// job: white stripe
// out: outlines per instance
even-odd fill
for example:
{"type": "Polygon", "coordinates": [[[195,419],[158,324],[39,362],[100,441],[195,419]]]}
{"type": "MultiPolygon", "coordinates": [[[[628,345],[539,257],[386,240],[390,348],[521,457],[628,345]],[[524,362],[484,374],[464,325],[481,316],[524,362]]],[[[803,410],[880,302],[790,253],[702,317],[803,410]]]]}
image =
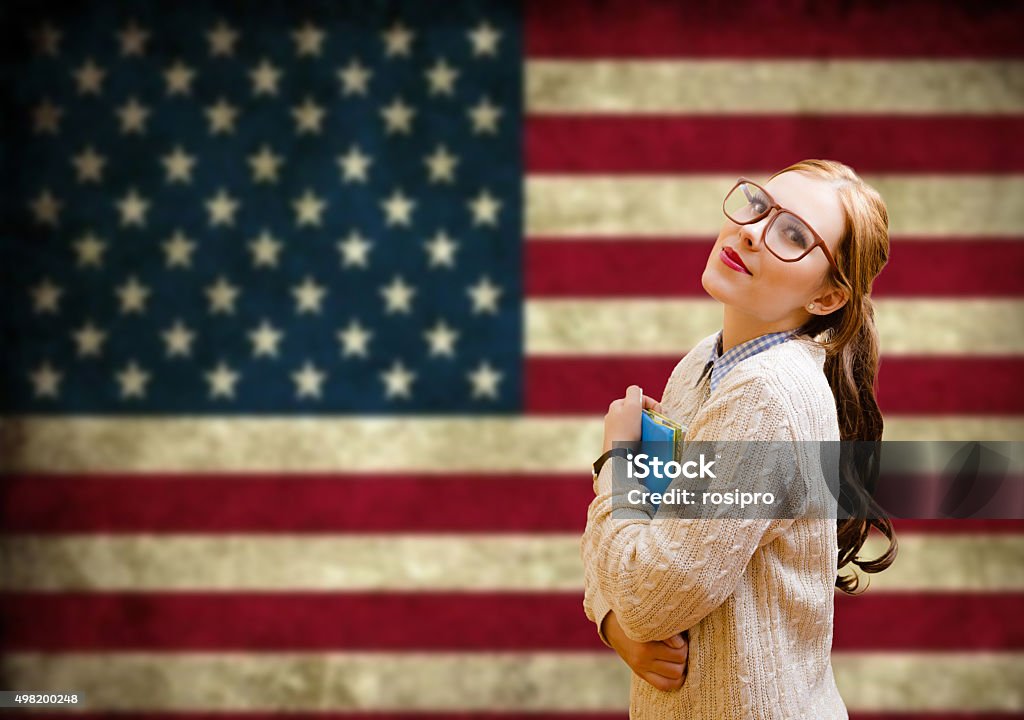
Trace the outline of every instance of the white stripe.
{"type": "MultiPolygon", "coordinates": [[[[526,184],[526,230],[529,237],[568,237],[705,236],[711,244],[723,226],[722,204],[724,195],[735,182],[737,175],[698,174],[685,176],[580,176],[530,175],[526,184]]],[[[887,205],[890,235],[978,237],[989,236],[1024,236],[1024,176],[1016,175],[862,175],[863,179],[879,191],[887,205]]],[[[767,180],[755,173],[752,180],[767,180]]]]}
{"type": "MultiPolygon", "coordinates": [[[[494,712],[626,711],[629,701],[630,669],[611,651],[595,653],[196,653],[9,654],[0,661],[9,688],[40,690],[73,689],[83,693],[90,712],[281,712],[375,711],[494,712]]],[[[875,653],[834,653],[832,661],[837,683],[849,711],[1008,711],[1024,709],[1024,656],[1016,653],[875,653]]]]}
{"type": "Polygon", "coordinates": [[[875,114],[1012,114],[1024,111],[1024,63],[1014,60],[885,60],[700,60],[649,61],[601,60],[574,61],[530,60],[526,66],[526,109],[529,114],[665,113],[670,114],[783,114],[816,115],[838,113],[875,114]]]}
{"type": "MultiPolygon", "coordinates": [[[[594,299],[557,298],[528,300],[525,311],[526,352],[528,356],[664,355],[681,357],[702,339],[721,328],[723,305],[712,299],[658,299],[636,298],[594,299]]],[[[886,298],[874,300],[882,355],[1000,355],[1024,353],[1024,301],[1011,299],[905,299],[886,298]]]]}
{"type": "MultiPolygon", "coordinates": [[[[483,535],[257,535],[136,535],[12,536],[0,541],[7,568],[6,589],[13,591],[66,591],[89,590],[124,591],[205,590],[226,591],[412,591],[416,590],[582,592],[583,582],[578,535],[555,534],[483,535]]],[[[899,559],[884,572],[869,576],[872,591],[1024,591],[1024,535],[899,534],[899,559]]],[[[884,542],[873,536],[860,553],[861,558],[876,558],[885,550],[884,542]]]]}
{"type": "MultiPolygon", "coordinates": [[[[11,472],[167,472],[171,473],[210,472],[452,472],[485,474],[503,472],[586,473],[600,449],[603,436],[603,417],[589,415],[517,418],[372,417],[350,418],[217,417],[189,418],[119,417],[7,417],[0,425],[0,470],[11,472]]],[[[885,418],[885,440],[969,440],[1018,441],[1024,437],[1024,419],[1014,416],[896,416],[885,418]]]]}

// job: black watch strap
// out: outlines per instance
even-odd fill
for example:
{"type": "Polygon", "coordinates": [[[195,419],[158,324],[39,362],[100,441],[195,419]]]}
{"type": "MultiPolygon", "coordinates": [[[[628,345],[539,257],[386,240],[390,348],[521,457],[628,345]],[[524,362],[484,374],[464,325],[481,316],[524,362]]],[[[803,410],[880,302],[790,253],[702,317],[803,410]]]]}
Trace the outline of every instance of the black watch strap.
{"type": "Polygon", "coordinates": [[[605,462],[611,458],[617,456],[628,459],[628,455],[634,452],[634,449],[630,447],[618,447],[607,451],[598,458],[593,465],[594,475],[598,476],[605,462]]]}

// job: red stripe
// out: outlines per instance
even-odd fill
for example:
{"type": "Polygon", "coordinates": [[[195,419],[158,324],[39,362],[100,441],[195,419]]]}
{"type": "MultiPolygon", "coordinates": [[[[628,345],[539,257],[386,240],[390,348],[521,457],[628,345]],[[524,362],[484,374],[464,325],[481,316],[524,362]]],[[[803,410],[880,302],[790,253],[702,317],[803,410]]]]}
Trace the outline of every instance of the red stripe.
{"type": "MultiPolygon", "coordinates": [[[[1024,414],[1024,358],[976,356],[964,357],[917,357],[883,356],[880,366],[878,390],[879,404],[884,414],[947,415],[1024,414]]],[[[606,413],[609,402],[622,395],[630,384],[639,384],[649,396],[659,397],[673,369],[680,358],[659,356],[530,357],[525,366],[526,407],[528,414],[559,415],[567,413],[606,413]]]]}
{"type": "MultiPolygon", "coordinates": [[[[6,479],[0,511],[0,532],[5,534],[128,533],[437,533],[583,533],[587,507],[594,497],[591,477],[583,467],[579,473],[556,475],[274,475],[256,476],[224,475],[12,475],[6,479]]],[[[1023,520],[898,520],[893,521],[898,533],[1024,533],[1023,520]]]]}
{"type": "MultiPolygon", "coordinates": [[[[592,625],[583,614],[580,593],[183,593],[24,593],[0,595],[0,615],[6,647],[12,652],[149,651],[337,651],[589,651],[603,648],[592,625]]],[[[836,595],[834,649],[841,651],[888,650],[971,651],[1024,650],[1024,594],[868,594],[858,597],[836,595]]]]}
{"type": "Polygon", "coordinates": [[[1024,25],[1024,12],[1017,3],[944,2],[940,8],[926,0],[914,0],[898,3],[829,3],[775,2],[771,0],[748,0],[726,3],[646,3],[641,13],[631,0],[608,0],[599,3],[586,0],[561,0],[557,3],[529,0],[525,8],[525,47],[528,58],[620,58],[687,57],[750,58],[873,57],[877,58],[952,57],[1020,57],[1024,52],[1018,29],[1024,25]]]}
{"type": "MultiPolygon", "coordinates": [[[[526,243],[525,292],[530,298],[567,297],[603,299],[625,297],[708,297],[700,282],[716,234],[704,238],[687,237],[648,239],[552,239],[532,238],[526,243]]],[[[1024,297],[1024,276],[1018,271],[1024,264],[1024,239],[995,239],[945,238],[939,241],[920,238],[895,238],[891,244],[890,261],[874,282],[873,295],[877,297],[1024,297]]]]}
{"type": "Polygon", "coordinates": [[[1020,117],[938,116],[698,116],[604,115],[568,116],[530,115],[526,124],[526,164],[529,174],[613,173],[674,174],[703,172],[747,174],[761,172],[767,175],[804,157],[838,157],[861,173],[903,172],[996,174],[1018,172],[1024,169],[1024,145],[1019,140],[1024,122],[1020,117]]]}

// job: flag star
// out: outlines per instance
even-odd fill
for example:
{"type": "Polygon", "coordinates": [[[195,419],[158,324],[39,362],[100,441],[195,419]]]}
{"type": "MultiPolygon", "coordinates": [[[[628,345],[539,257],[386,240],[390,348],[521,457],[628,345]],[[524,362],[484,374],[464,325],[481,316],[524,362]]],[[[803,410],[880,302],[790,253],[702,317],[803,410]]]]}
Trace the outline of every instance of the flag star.
{"type": "Polygon", "coordinates": [[[341,167],[343,175],[343,182],[366,182],[368,178],[367,171],[372,161],[370,156],[363,154],[357,145],[353,145],[346,154],[338,157],[337,161],[341,167]]]}
{"type": "Polygon", "coordinates": [[[307,225],[320,226],[322,221],[321,216],[326,206],[326,202],[322,200],[310,190],[307,188],[302,196],[293,200],[292,204],[296,215],[296,225],[300,227],[307,225]]]}
{"type": "Polygon", "coordinates": [[[237,286],[233,286],[224,276],[219,276],[215,284],[210,285],[205,289],[205,293],[209,301],[209,313],[212,314],[222,313],[227,314],[234,314],[235,310],[235,303],[240,290],[237,286]]]}
{"type": "Polygon", "coordinates": [[[139,283],[136,277],[132,275],[127,282],[116,289],[116,293],[119,297],[121,306],[120,310],[122,314],[137,313],[141,313],[145,312],[145,307],[150,291],[147,287],[139,283]]]}
{"type": "Polygon", "coordinates": [[[98,267],[102,267],[102,256],[107,244],[90,232],[83,236],[74,243],[74,248],[77,255],[77,267],[84,267],[89,266],[98,267]]]}
{"type": "Polygon", "coordinates": [[[143,369],[133,360],[122,371],[116,374],[116,379],[120,387],[120,398],[125,399],[135,397],[140,398],[144,398],[146,394],[146,386],[150,379],[150,374],[143,369]]]}
{"type": "Polygon", "coordinates": [[[55,105],[46,97],[41,103],[34,108],[33,113],[33,132],[37,134],[44,133],[57,134],[59,131],[59,124],[64,111],[59,106],[55,105]]]}
{"type": "Polygon", "coordinates": [[[439,183],[443,182],[450,183],[454,182],[454,173],[458,158],[448,152],[447,148],[443,145],[438,145],[436,149],[432,155],[427,156],[424,160],[428,167],[431,183],[439,183]]]}
{"type": "Polygon", "coordinates": [[[147,127],[145,127],[150,111],[147,107],[139,103],[135,97],[132,97],[123,105],[118,108],[116,112],[120,119],[121,126],[120,130],[121,134],[128,134],[132,133],[141,134],[145,133],[147,127]]]}
{"type": "Polygon", "coordinates": [[[487,362],[483,361],[475,371],[467,373],[468,380],[472,388],[472,395],[473,399],[486,397],[498,399],[498,384],[503,377],[504,373],[497,371],[487,362]]]}
{"type": "Polygon", "coordinates": [[[209,132],[211,135],[220,134],[233,134],[235,130],[235,124],[239,110],[222,97],[218,99],[217,103],[208,107],[204,111],[207,117],[209,125],[209,132]]]}
{"type": "Polygon", "coordinates": [[[429,353],[431,356],[440,355],[451,357],[455,357],[454,344],[460,334],[452,328],[443,320],[439,320],[432,329],[424,332],[423,335],[427,341],[429,346],[429,353]]]}
{"type": "Polygon", "coordinates": [[[296,312],[300,314],[307,313],[319,313],[321,310],[321,305],[323,301],[323,297],[326,293],[326,288],[317,284],[310,276],[306,276],[302,284],[292,288],[292,293],[296,299],[296,312]]]}
{"type": "Polygon", "coordinates": [[[278,93],[278,84],[280,80],[281,71],[272,64],[264,57],[258,66],[251,70],[249,74],[252,84],[252,91],[255,96],[266,95],[276,96],[278,93]]]}
{"type": "Polygon", "coordinates": [[[232,56],[234,53],[234,45],[240,34],[223,20],[220,20],[216,27],[206,33],[206,35],[209,45],[209,51],[211,56],[232,56]]]}
{"type": "Polygon", "coordinates": [[[389,314],[397,312],[407,313],[411,312],[411,301],[416,291],[414,287],[406,284],[400,275],[396,275],[390,284],[380,288],[380,293],[384,296],[385,302],[385,314],[389,314]]]}
{"type": "Polygon", "coordinates": [[[116,203],[120,214],[120,222],[121,226],[137,225],[144,228],[146,221],[145,217],[150,204],[144,197],[138,194],[133,187],[124,197],[124,198],[116,203]]]}
{"type": "Polygon", "coordinates": [[[342,266],[345,267],[353,266],[368,267],[367,255],[370,249],[372,244],[360,235],[358,231],[353,229],[347,238],[338,242],[337,247],[342,256],[342,266]]]}
{"type": "Polygon", "coordinates": [[[396,97],[390,105],[381,108],[380,112],[385,121],[386,129],[386,134],[400,133],[401,134],[409,134],[411,131],[411,124],[416,112],[414,108],[405,104],[401,98],[396,97]]]}
{"type": "Polygon", "coordinates": [[[79,357],[98,356],[102,355],[102,345],[108,334],[100,330],[90,320],[81,328],[72,334],[74,340],[77,346],[77,354],[79,357]]]}
{"type": "Polygon", "coordinates": [[[33,33],[33,43],[38,54],[57,56],[59,51],[59,44],[63,34],[59,30],[48,23],[45,23],[33,33]]]}
{"type": "Polygon", "coordinates": [[[373,333],[362,326],[357,319],[353,318],[346,328],[337,332],[337,337],[342,346],[341,351],[342,357],[356,356],[365,357],[369,357],[367,345],[372,337],[373,333]]]}
{"type": "Polygon", "coordinates": [[[209,396],[211,400],[220,397],[232,399],[235,397],[235,386],[240,378],[240,374],[234,371],[221,360],[215,368],[205,373],[205,378],[210,386],[209,396]]]}
{"type": "Polygon", "coordinates": [[[47,277],[30,290],[33,303],[33,309],[35,313],[58,313],[59,309],[59,301],[63,291],[60,287],[56,285],[47,277]]]}
{"type": "Polygon", "coordinates": [[[467,291],[471,298],[473,307],[472,310],[473,314],[486,313],[498,314],[497,302],[502,291],[500,287],[493,284],[486,275],[481,277],[477,284],[468,288],[467,291]]]}
{"type": "Polygon", "coordinates": [[[409,56],[411,49],[411,44],[414,38],[414,33],[399,21],[396,21],[389,29],[381,34],[383,40],[385,44],[385,57],[405,56],[409,56]]]}
{"type": "Polygon", "coordinates": [[[249,332],[248,336],[253,345],[253,354],[255,357],[266,356],[277,357],[279,352],[278,346],[283,336],[282,332],[278,330],[264,318],[260,326],[253,331],[249,332]]]}
{"type": "Polygon", "coordinates": [[[184,234],[182,230],[178,229],[173,236],[163,243],[162,246],[166,256],[166,265],[168,268],[175,267],[191,267],[191,257],[196,247],[196,243],[188,239],[184,234]]]}
{"type": "Polygon", "coordinates": [[[478,104],[468,111],[470,117],[472,122],[474,134],[497,134],[497,123],[502,111],[500,107],[493,105],[487,97],[482,97],[478,104]]]}
{"type": "Polygon", "coordinates": [[[430,95],[444,95],[451,96],[454,92],[454,84],[459,74],[456,69],[448,65],[445,59],[441,58],[435,64],[432,68],[425,72],[430,87],[429,90],[430,95]]]}
{"type": "Polygon", "coordinates": [[[318,134],[321,132],[321,126],[325,110],[314,102],[308,95],[302,105],[293,107],[291,110],[296,126],[296,134],[301,135],[305,133],[318,134]]]}
{"type": "Polygon", "coordinates": [[[265,228],[260,235],[255,239],[250,241],[248,247],[253,256],[253,263],[255,267],[265,266],[276,267],[278,264],[278,255],[283,247],[282,243],[274,239],[272,235],[265,228]]]}
{"type": "Polygon", "coordinates": [[[321,387],[326,378],[326,373],[321,372],[311,362],[307,360],[299,371],[294,372],[291,376],[296,386],[296,394],[297,400],[305,397],[320,398],[322,394],[321,387]]]}
{"type": "Polygon", "coordinates": [[[210,222],[211,226],[223,225],[234,226],[234,216],[238,209],[240,203],[229,195],[222,187],[213,198],[205,203],[209,214],[210,222]]]}
{"type": "Polygon", "coordinates": [[[191,68],[178,59],[172,66],[165,70],[163,74],[167,88],[166,91],[167,95],[191,95],[191,87],[196,71],[191,68]]]}
{"type": "Polygon", "coordinates": [[[467,33],[471,42],[474,56],[494,56],[497,52],[497,45],[500,39],[501,33],[487,22],[482,22],[477,28],[467,33]]]}
{"type": "Polygon", "coordinates": [[[166,346],[166,353],[167,357],[183,356],[187,357],[191,355],[192,344],[195,340],[196,334],[188,329],[180,319],[176,319],[175,324],[163,332],[161,334],[166,346]]]}
{"type": "Polygon", "coordinates": [[[58,224],[60,211],[62,207],[63,203],[52,194],[48,188],[40,192],[39,196],[30,202],[30,208],[34,216],[35,222],[39,224],[47,224],[56,227],[58,224]]]}
{"type": "Polygon", "coordinates": [[[431,240],[423,242],[429,257],[428,261],[430,267],[445,266],[450,268],[454,268],[454,254],[458,246],[446,233],[444,230],[439,230],[431,240]]]}
{"type": "Polygon", "coordinates": [[[416,202],[405,196],[401,189],[396,189],[390,197],[380,203],[386,214],[386,226],[399,225],[409,226],[411,223],[411,214],[415,207],[416,202]]]}
{"type": "Polygon", "coordinates": [[[501,207],[501,203],[486,190],[482,190],[478,196],[472,200],[468,202],[473,216],[473,226],[484,225],[496,226],[498,213],[501,207]]]}
{"type": "Polygon", "coordinates": [[[386,398],[400,397],[411,398],[411,386],[416,377],[416,373],[408,371],[400,361],[396,360],[388,371],[381,371],[380,375],[385,385],[385,394],[386,398]]]}
{"type": "Polygon", "coordinates": [[[182,183],[191,183],[192,179],[192,170],[196,161],[196,157],[187,153],[178,144],[170,154],[164,156],[161,161],[165,168],[166,176],[165,180],[169,183],[179,182],[182,183]]]}
{"type": "Polygon", "coordinates": [[[301,57],[304,56],[319,56],[321,53],[322,46],[326,33],[322,30],[308,21],[306,21],[302,27],[294,30],[291,34],[296,46],[296,54],[301,57]]]}
{"type": "Polygon", "coordinates": [[[146,44],[150,33],[137,25],[133,20],[132,23],[121,31],[118,34],[121,45],[121,56],[140,56],[144,54],[146,44]]]}
{"type": "Polygon", "coordinates": [[[97,153],[91,144],[84,148],[81,152],[73,157],[72,162],[76,169],[78,183],[92,182],[101,182],[103,169],[106,162],[105,157],[97,153]]]}
{"type": "Polygon", "coordinates": [[[337,75],[342,84],[342,92],[343,96],[354,95],[359,94],[364,96],[367,92],[367,85],[373,74],[366,66],[363,66],[357,58],[352,58],[347,66],[338,70],[337,75]]]}
{"type": "Polygon", "coordinates": [[[57,398],[59,394],[59,387],[63,374],[52,367],[48,360],[28,375],[33,385],[34,393],[34,397],[40,398],[45,397],[57,398]]]}
{"type": "Polygon", "coordinates": [[[274,183],[278,181],[278,172],[280,164],[283,162],[283,156],[277,155],[265,144],[260,147],[259,152],[249,156],[248,161],[251,167],[252,181],[258,183],[274,183]]]}
{"type": "Polygon", "coordinates": [[[77,83],[77,93],[80,95],[90,94],[99,95],[102,91],[102,84],[107,72],[100,66],[96,65],[93,59],[90,56],[79,68],[72,73],[77,83]]]}

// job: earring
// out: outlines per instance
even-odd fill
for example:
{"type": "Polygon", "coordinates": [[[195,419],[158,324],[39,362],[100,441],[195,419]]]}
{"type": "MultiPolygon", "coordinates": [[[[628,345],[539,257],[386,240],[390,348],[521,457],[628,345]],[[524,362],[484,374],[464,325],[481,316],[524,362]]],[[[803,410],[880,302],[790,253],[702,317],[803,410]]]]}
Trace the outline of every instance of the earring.
{"type": "Polygon", "coordinates": [[[807,307],[808,310],[813,310],[815,306],[815,304],[814,303],[810,303],[807,307]]]}

